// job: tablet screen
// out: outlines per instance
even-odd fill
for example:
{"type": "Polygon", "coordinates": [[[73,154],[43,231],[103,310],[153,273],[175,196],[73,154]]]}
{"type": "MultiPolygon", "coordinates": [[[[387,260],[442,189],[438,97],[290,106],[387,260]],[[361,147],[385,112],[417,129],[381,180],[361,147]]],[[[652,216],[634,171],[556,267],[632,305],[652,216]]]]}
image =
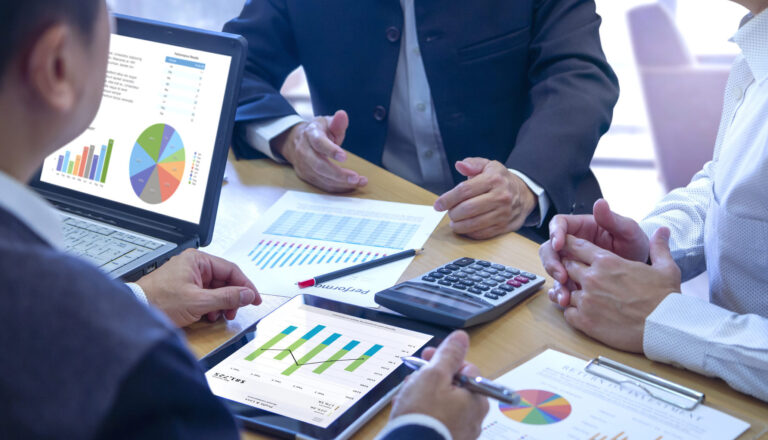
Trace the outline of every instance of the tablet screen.
{"type": "Polygon", "coordinates": [[[401,357],[415,354],[432,339],[433,335],[310,305],[295,298],[260,321],[252,339],[206,372],[206,377],[213,393],[223,398],[324,428],[329,426],[401,365],[401,357]]]}

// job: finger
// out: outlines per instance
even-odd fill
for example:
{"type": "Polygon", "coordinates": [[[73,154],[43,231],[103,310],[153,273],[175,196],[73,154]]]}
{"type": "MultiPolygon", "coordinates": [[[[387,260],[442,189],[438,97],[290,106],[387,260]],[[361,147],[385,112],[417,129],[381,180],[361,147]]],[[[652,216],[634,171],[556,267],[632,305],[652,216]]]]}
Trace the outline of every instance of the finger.
{"type": "Polygon", "coordinates": [[[469,177],[473,177],[481,173],[484,169],[487,164],[490,163],[490,160],[483,158],[473,157],[471,158],[467,158],[462,161],[456,162],[455,166],[457,171],[464,176],[469,177]]]}
{"type": "Polygon", "coordinates": [[[498,196],[492,192],[487,192],[463,201],[449,210],[449,216],[454,222],[469,219],[479,216],[486,213],[495,213],[500,216],[499,212],[503,209],[508,210],[510,206],[506,206],[498,200],[498,196]]]}
{"type": "Polygon", "coordinates": [[[611,211],[610,207],[607,201],[603,199],[598,199],[593,206],[593,211],[595,222],[600,226],[615,236],[623,238],[631,238],[637,230],[635,221],[627,217],[622,216],[611,211]]]}
{"type": "Polygon", "coordinates": [[[573,280],[578,283],[583,284],[583,281],[586,275],[586,273],[589,267],[582,263],[574,260],[564,260],[565,267],[568,273],[569,278],[573,280]]]}
{"type": "Polygon", "coordinates": [[[584,294],[585,293],[581,290],[575,290],[571,292],[570,293],[570,304],[565,307],[570,306],[575,307],[579,310],[582,306],[582,302],[584,294]]]}
{"type": "Polygon", "coordinates": [[[230,309],[232,310],[227,310],[223,312],[225,319],[230,320],[230,321],[235,319],[237,313],[237,309],[230,309]]]}
{"type": "Polygon", "coordinates": [[[301,166],[312,183],[326,190],[336,192],[350,191],[360,186],[367,184],[367,180],[354,171],[349,169],[343,168],[325,158],[312,153],[305,157],[305,162],[301,166]]]}
{"type": "Polygon", "coordinates": [[[462,368],[466,354],[469,348],[469,337],[466,332],[458,330],[451,333],[439,346],[433,356],[430,362],[430,367],[443,372],[446,376],[451,377],[462,368]]]}
{"type": "Polygon", "coordinates": [[[436,348],[434,347],[426,347],[422,352],[422,356],[421,354],[422,359],[427,360],[427,361],[431,360],[434,355],[435,351],[436,353],[436,348]]]}
{"type": "Polygon", "coordinates": [[[595,221],[592,215],[557,215],[549,222],[550,236],[550,241],[553,249],[557,252],[561,251],[565,244],[566,236],[570,234],[579,237],[593,237],[596,228],[595,221]]]}
{"type": "Polygon", "coordinates": [[[261,302],[257,289],[254,285],[236,264],[219,257],[208,254],[203,252],[199,252],[199,259],[207,264],[204,270],[207,281],[206,286],[212,283],[224,282],[226,286],[238,287],[245,287],[257,293],[254,304],[260,304],[261,302]]]}
{"type": "Polygon", "coordinates": [[[202,309],[200,313],[207,313],[213,311],[237,309],[254,303],[255,299],[258,295],[255,291],[245,288],[234,286],[205,290],[201,292],[200,297],[201,299],[197,305],[202,309]]]}
{"type": "Polygon", "coordinates": [[[561,260],[560,254],[553,249],[553,247],[549,240],[540,246],[539,251],[540,260],[545,269],[545,271],[557,281],[563,284],[567,279],[567,274],[561,260]]]}
{"type": "Polygon", "coordinates": [[[475,240],[485,240],[516,230],[512,223],[509,223],[505,225],[494,225],[487,228],[470,233],[464,235],[475,240]]]}
{"type": "Polygon", "coordinates": [[[495,226],[501,226],[500,222],[509,223],[509,221],[500,217],[496,211],[482,213],[472,217],[460,220],[455,220],[451,217],[450,226],[455,233],[462,234],[468,234],[495,226]]]}
{"type": "Polygon", "coordinates": [[[660,227],[653,233],[650,243],[650,256],[651,262],[654,267],[666,267],[671,264],[675,264],[669,247],[670,229],[666,227],[660,227]]]}
{"type": "Polygon", "coordinates": [[[575,307],[567,307],[564,312],[564,317],[567,323],[571,326],[577,329],[584,331],[586,328],[584,315],[582,314],[580,310],[575,307]]]}
{"type": "Polygon", "coordinates": [[[568,257],[568,259],[577,260],[586,264],[591,265],[597,257],[599,255],[606,253],[606,251],[594,244],[586,240],[571,235],[567,235],[565,241],[565,245],[562,250],[568,257]]]}
{"type": "Polygon", "coordinates": [[[478,376],[480,375],[480,371],[478,367],[473,364],[469,363],[465,363],[460,372],[462,374],[473,377],[478,376]]]}
{"type": "Polygon", "coordinates": [[[490,191],[491,187],[487,179],[483,179],[480,177],[469,180],[459,183],[456,187],[439,197],[435,203],[434,208],[440,212],[452,209],[460,203],[464,201],[488,192],[490,191]]]}
{"type": "Polygon", "coordinates": [[[214,311],[206,314],[206,318],[207,318],[209,322],[214,322],[218,320],[221,315],[222,314],[218,311],[214,311]]]}
{"type": "Polygon", "coordinates": [[[328,138],[328,134],[320,124],[313,122],[305,130],[305,138],[309,146],[319,155],[323,157],[332,158],[336,159],[338,161],[342,161],[346,160],[346,152],[338,145],[328,138]]]}
{"type": "MultiPolygon", "coordinates": [[[[334,115],[329,122],[328,129],[329,138],[337,145],[341,146],[345,138],[345,135],[349,125],[349,118],[347,114],[344,110],[339,110],[334,115]]],[[[344,161],[346,158],[339,161],[344,161]]]]}

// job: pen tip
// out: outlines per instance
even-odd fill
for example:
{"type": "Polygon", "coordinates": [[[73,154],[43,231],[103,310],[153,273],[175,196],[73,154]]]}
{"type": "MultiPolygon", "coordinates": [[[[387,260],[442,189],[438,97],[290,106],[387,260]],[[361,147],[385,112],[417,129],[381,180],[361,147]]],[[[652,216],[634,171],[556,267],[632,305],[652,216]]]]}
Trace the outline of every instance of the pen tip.
{"type": "Polygon", "coordinates": [[[422,248],[420,249],[414,249],[416,255],[419,255],[423,253],[424,251],[424,249],[422,248]]]}

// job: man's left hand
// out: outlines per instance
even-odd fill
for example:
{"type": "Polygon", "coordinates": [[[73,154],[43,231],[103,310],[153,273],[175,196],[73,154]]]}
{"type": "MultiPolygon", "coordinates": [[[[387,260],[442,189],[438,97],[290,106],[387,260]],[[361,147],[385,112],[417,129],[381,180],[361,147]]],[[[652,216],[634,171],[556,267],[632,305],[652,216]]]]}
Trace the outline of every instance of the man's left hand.
{"type": "Polygon", "coordinates": [[[220,258],[195,250],[189,249],[171,259],[161,267],[136,282],[143,289],[148,301],[160,309],[179,327],[190,325],[205,316],[211,321],[215,321],[222,315],[228,320],[234,319],[238,309],[251,304],[256,305],[261,304],[261,299],[256,288],[236,265],[220,258]]]}
{"type": "Polygon", "coordinates": [[[488,239],[504,233],[518,230],[523,226],[526,219],[537,206],[537,197],[520,178],[508,170],[506,166],[499,162],[481,158],[469,158],[456,163],[456,169],[468,179],[437,199],[434,206],[437,211],[448,211],[453,231],[458,234],[462,234],[474,239],[488,239]]]}
{"type": "Polygon", "coordinates": [[[577,289],[571,292],[570,305],[565,310],[565,319],[572,326],[608,345],[622,350],[639,353],[643,352],[643,337],[646,319],[669,294],[680,292],[681,272],[671,255],[668,243],[670,232],[668,228],[659,228],[650,240],[650,256],[652,265],[624,259],[586,240],[568,235],[562,252],[569,278],[575,282],[577,289]]]}

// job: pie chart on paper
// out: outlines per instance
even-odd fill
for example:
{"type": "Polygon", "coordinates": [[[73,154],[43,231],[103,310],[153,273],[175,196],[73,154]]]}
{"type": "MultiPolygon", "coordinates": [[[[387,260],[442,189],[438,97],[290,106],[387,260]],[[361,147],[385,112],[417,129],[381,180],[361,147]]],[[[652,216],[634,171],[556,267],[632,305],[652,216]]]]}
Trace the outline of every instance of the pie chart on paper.
{"type": "Polygon", "coordinates": [[[521,401],[516,405],[510,405],[499,402],[499,409],[508,418],[524,424],[535,425],[547,425],[559,422],[567,418],[570,414],[572,410],[571,404],[564,398],[560,395],[547,391],[530,389],[518,391],[521,401]]]}
{"type": "Polygon", "coordinates": [[[155,124],[146,129],[139,137],[133,148],[130,160],[129,171],[132,187],[136,195],[145,202],[151,204],[158,204],[166,201],[176,192],[184,175],[185,163],[185,151],[183,142],[178,132],[168,124],[155,124]]]}

